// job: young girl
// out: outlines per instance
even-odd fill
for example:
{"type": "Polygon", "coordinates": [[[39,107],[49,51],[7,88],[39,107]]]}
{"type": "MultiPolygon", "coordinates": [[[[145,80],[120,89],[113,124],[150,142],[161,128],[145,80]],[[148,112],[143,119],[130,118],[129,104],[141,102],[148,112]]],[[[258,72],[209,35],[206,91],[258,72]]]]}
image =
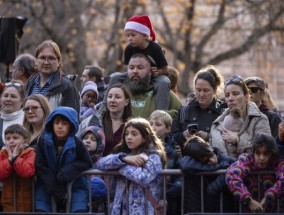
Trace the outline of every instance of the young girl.
{"type": "Polygon", "coordinates": [[[278,196],[284,189],[284,161],[279,159],[278,152],[272,136],[261,133],[255,136],[252,146],[252,153],[247,152],[240,155],[237,161],[230,166],[225,176],[227,185],[230,190],[238,201],[242,202],[246,210],[253,212],[272,212],[275,207],[276,200],[278,196]],[[271,174],[266,173],[260,175],[260,184],[258,184],[258,175],[250,174],[254,171],[272,171],[275,173],[271,174]],[[260,198],[257,197],[259,193],[260,198]]]}
{"type": "Polygon", "coordinates": [[[5,131],[5,144],[6,144],[0,152],[0,181],[3,181],[3,189],[1,201],[2,206],[4,212],[32,212],[32,190],[33,176],[35,172],[35,153],[34,149],[28,146],[29,140],[29,134],[27,130],[22,126],[18,124],[14,124],[7,127],[5,131]]]}
{"type": "MultiPolygon", "coordinates": [[[[122,142],[113,149],[113,153],[100,159],[97,163],[98,168],[102,170],[118,170],[121,175],[116,178],[116,189],[114,201],[111,214],[129,214],[144,215],[146,211],[145,204],[145,188],[148,188],[156,201],[161,197],[162,185],[162,178],[159,174],[166,164],[166,156],[164,148],[160,140],[156,136],[149,123],[146,119],[140,118],[133,118],[128,121],[125,126],[122,137],[122,142]],[[127,184],[125,178],[129,180],[127,184]],[[129,196],[126,195],[127,189],[129,196]]],[[[154,209],[148,198],[147,201],[148,214],[154,214],[154,209]]]]}

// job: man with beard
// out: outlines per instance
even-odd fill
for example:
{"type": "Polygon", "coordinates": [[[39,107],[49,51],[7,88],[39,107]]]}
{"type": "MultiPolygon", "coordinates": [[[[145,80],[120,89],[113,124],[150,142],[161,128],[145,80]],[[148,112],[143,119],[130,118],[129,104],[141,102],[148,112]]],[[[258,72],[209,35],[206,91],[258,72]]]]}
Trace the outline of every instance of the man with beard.
{"type": "MultiPolygon", "coordinates": [[[[143,54],[137,53],[132,56],[129,62],[128,67],[127,77],[124,82],[129,88],[132,95],[131,101],[132,111],[133,116],[136,117],[140,116],[141,117],[148,118],[153,111],[156,110],[155,103],[155,97],[156,93],[155,93],[153,85],[151,82],[151,61],[148,57],[143,54]]],[[[181,103],[177,96],[172,92],[170,92],[170,95],[168,107],[169,107],[167,111],[173,118],[180,107],[181,103]]]]}

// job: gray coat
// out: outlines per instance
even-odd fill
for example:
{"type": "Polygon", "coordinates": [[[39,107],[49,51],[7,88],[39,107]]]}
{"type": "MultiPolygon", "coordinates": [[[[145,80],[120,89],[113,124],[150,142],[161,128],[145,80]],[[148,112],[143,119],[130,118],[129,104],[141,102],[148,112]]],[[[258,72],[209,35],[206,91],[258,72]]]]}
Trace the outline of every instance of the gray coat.
{"type": "Polygon", "coordinates": [[[253,102],[249,102],[247,106],[247,115],[240,131],[239,130],[237,145],[235,145],[225,142],[222,137],[222,129],[223,131],[222,123],[224,120],[225,116],[229,114],[231,110],[226,109],[223,114],[216,119],[211,126],[209,142],[215,147],[219,148],[224,154],[237,158],[240,153],[242,153],[245,148],[251,146],[254,136],[258,133],[266,133],[271,135],[271,133],[268,119],[258,108],[253,102]]]}

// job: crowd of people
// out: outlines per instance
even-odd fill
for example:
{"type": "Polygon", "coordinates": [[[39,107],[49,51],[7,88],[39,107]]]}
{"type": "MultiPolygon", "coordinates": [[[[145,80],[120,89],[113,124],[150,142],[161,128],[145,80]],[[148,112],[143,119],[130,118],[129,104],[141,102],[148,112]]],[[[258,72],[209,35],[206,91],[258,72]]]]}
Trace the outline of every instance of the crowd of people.
{"type": "Polygon", "coordinates": [[[265,81],[258,77],[246,77],[234,76],[225,81],[221,72],[213,65],[206,66],[197,71],[193,80],[194,92],[189,92],[186,103],[182,105],[177,90],[178,70],[168,65],[165,53],[156,40],[155,32],[148,16],[135,16],[126,22],[124,30],[129,43],[124,52],[124,61],[128,72],[113,75],[108,83],[104,80],[104,70],[96,66],[86,66],[81,76],[82,88],[78,90],[63,70],[62,55],[56,42],[49,40],[44,41],[36,48],[35,55],[21,54],[16,58],[11,71],[12,81],[7,83],[1,83],[0,148],[0,173],[1,211],[8,212],[52,212],[55,203],[56,212],[66,212],[66,208],[73,213],[89,212],[89,192],[93,202],[106,198],[108,189],[112,189],[113,195],[110,214],[154,214],[167,209],[166,214],[181,214],[182,186],[184,186],[184,213],[202,212],[201,197],[203,197],[204,212],[236,212],[240,202],[245,212],[277,212],[277,200],[280,200],[280,210],[284,213],[284,169],[284,122],[272,99],[265,81]],[[183,176],[174,175],[167,178],[166,196],[167,202],[160,203],[163,196],[162,187],[163,179],[160,173],[164,169],[181,169],[183,176]],[[89,177],[79,174],[92,168],[105,171],[115,170],[120,173],[111,179],[96,175],[89,177]],[[209,172],[225,169],[226,174],[205,176],[202,190],[199,172],[209,172]],[[220,209],[219,196],[223,192],[224,207],[220,209]],[[73,181],[71,196],[68,196],[67,185],[73,181]],[[267,171],[258,177],[252,173],[256,171],[267,171]]]}

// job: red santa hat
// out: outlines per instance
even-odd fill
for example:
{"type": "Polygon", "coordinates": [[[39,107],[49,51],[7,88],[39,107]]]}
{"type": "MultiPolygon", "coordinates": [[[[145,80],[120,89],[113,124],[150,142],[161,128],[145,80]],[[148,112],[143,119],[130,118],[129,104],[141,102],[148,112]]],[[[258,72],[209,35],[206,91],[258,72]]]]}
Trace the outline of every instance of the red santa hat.
{"type": "Polygon", "coordinates": [[[133,30],[151,37],[153,41],[156,41],[156,37],[154,29],[150,20],[149,16],[143,15],[141,16],[135,16],[128,20],[125,26],[124,30],[133,30]]]}

